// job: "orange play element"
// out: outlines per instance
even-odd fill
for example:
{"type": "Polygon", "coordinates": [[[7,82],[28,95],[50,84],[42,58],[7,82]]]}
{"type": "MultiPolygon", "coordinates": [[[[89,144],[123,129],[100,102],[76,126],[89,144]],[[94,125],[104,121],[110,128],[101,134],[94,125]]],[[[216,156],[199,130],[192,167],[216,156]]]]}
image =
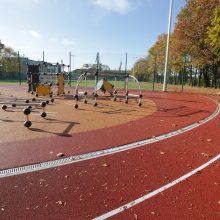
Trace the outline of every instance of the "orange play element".
{"type": "Polygon", "coordinates": [[[58,94],[64,94],[64,74],[59,74],[61,75],[58,75],[57,79],[58,83],[58,94]]]}
{"type": "Polygon", "coordinates": [[[100,80],[97,84],[97,90],[99,90],[99,89],[103,91],[105,94],[106,91],[110,93],[112,96],[113,92],[113,87],[114,87],[111,83],[104,79],[100,80]]]}
{"type": "Polygon", "coordinates": [[[51,93],[51,86],[49,85],[45,85],[41,84],[43,85],[38,85],[36,88],[36,94],[39,95],[50,95],[51,93]]]}

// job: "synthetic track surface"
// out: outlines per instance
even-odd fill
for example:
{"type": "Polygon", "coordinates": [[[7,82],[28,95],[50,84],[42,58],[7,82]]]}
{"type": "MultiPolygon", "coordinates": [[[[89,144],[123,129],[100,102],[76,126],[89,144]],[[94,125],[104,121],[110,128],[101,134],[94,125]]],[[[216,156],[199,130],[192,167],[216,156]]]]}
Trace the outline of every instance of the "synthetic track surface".
{"type": "Polygon", "coordinates": [[[0,169],[4,169],[37,163],[57,159],[56,155],[60,152],[64,153],[67,156],[76,155],[101,150],[134,142],[141,140],[150,138],[174,131],[178,129],[194,123],[209,116],[215,110],[216,106],[214,102],[202,96],[194,95],[181,95],[181,93],[158,93],[146,92],[145,96],[155,102],[157,106],[157,111],[150,116],[147,116],[131,122],[108,128],[100,129],[88,132],[82,132],[66,136],[58,136],[49,138],[33,139],[26,141],[12,141],[9,143],[0,143],[0,169]]]}
{"type": "Polygon", "coordinates": [[[135,148],[139,148],[146,145],[167,139],[186,132],[198,127],[208,122],[214,118],[219,114],[220,110],[220,106],[217,102],[216,104],[218,105],[215,112],[206,118],[195,123],[185,127],[169,133],[151,138],[139,141],[124,145],[114,147],[106,149],[93,152],[85,153],[80,155],[76,155],[64,158],[65,159],[60,159],[34,164],[29,165],[20,167],[5,169],[7,170],[1,170],[0,173],[0,178],[10,176],[22,174],[41,170],[60,166],[70,164],[87,160],[95,159],[96,158],[114,154],[117,153],[130,150],[135,148]]]}
{"type": "MultiPolygon", "coordinates": [[[[146,147],[138,148],[103,157],[32,173],[0,179],[1,189],[0,193],[1,215],[2,219],[91,219],[101,215],[130,202],[169,183],[208,161],[220,152],[218,131],[220,123],[220,115],[198,128],[166,140],[150,144],[146,147]]],[[[219,199],[218,199],[220,180],[218,173],[220,165],[217,161],[209,167],[193,176],[158,195],[113,217],[117,219],[151,219],[158,217],[165,219],[199,219],[205,217],[216,220],[219,216],[219,199]]],[[[135,121],[129,127],[133,132],[126,136],[126,125],[119,126],[119,129],[115,128],[107,137],[98,139],[98,144],[92,141],[86,145],[84,149],[70,150],[64,153],[81,153],[99,149],[99,143],[103,142],[101,149],[109,147],[109,142],[105,139],[111,136],[112,145],[118,146],[114,143],[128,143],[134,140],[139,140],[144,136],[151,137],[172,131],[198,121],[213,113],[216,107],[215,103],[205,97],[193,95],[177,94],[150,94],[151,98],[157,100],[158,112],[146,119],[135,121]],[[117,131],[121,131],[122,137],[117,139],[117,131]]],[[[22,163],[11,161],[7,164],[2,165],[2,167],[9,167],[15,164],[25,164],[26,154],[24,154],[24,159],[22,163]]],[[[40,155],[37,160],[31,160],[35,157],[31,155],[27,162],[40,160],[40,155]]],[[[31,146],[32,151],[36,153],[35,148],[31,146]]],[[[23,149],[21,145],[17,145],[19,149],[23,149]]],[[[3,145],[1,151],[6,150],[3,145]]],[[[49,158],[42,157],[42,161],[49,158]]],[[[15,149],[14,145],[10,149],[15,149]]]]}

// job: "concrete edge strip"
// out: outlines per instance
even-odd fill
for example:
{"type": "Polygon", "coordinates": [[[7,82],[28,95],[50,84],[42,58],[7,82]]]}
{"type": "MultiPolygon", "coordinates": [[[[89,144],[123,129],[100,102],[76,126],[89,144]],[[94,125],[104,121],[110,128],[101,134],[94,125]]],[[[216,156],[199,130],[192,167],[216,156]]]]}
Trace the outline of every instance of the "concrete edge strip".
{"type": "Polygon", "coordinates": [[[106,149],[92,152],[79,155],[75,155],[68,157],[60,159],[45,162],[29,165],[18,167],[1,170],[0,171],[0,178],[2,178],[27,173],[60,166],[74,163],[92,159],[117,153],[136,148],[144,146],[153,143],[167,139],[177,135],[179,135],[195,128],[201,125],[206,123],[214,118],[219,114],[220,110],[220,105],[217,101],[213,100],[217,105],[216,110],[210,115],[208,117],[188,126],[184,127],[172,132],[155,137],[148,139],[146,139],[128,144],[123,145],[116,147],[106,149]]]}
{"type": "Polygon", "coordinates": [[[109,218],[122,212],[149,199],[154,196],[160,193],[185,180],[198,172],[202,170],[219,159],[220,159],[220,154],[210,160],[206,163],[202,165],[190,172],[171,182],[141,197],[137,198],[137,199],[122,206],[106,213],[98,217],[94,218],[94,220],[101,220],[109,218]]]}

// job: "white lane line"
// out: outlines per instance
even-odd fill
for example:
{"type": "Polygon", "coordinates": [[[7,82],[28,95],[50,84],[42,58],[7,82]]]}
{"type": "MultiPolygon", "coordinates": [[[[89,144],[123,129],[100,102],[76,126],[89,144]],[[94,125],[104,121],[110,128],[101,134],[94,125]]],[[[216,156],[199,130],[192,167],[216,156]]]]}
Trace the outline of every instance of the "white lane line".
{"type": "Polygon", "coordinates": [[[216,110],[211,115],[204,119],[191,125],[185,127],[172,132],[155,137],[148,139],[146,139],[128,144],[123,145],[116,147],[111,148],[92,152],[79,155],[75,155],[68,157],[60,159],[44,162],[30,165],[0,170],[0,178],[27,173],[55,167],[70,164],[93,159],[121,152],[140,147],[145,146],[149,144],[164,140],[181,134],[191,130],[206,123],[214,118],[219,114],[220,110],[220,105],[214,100],[212,101],[216,102],[217,106],[216,110]]]}
{"type": "Polygon", "coordinates": [[[219,159],[220,159],[220,154],[218,155],[206,163],[200,166],[194,170],[188,173],[173,181],[150,193],[138,198],[135,200],[120,207],[113,210],[98,217],[94,218],[94,220],[101,220],[109,218],[122,212],[132,207],[149,199],[154,196],[183,181],[200,171],[202,170],[219,159]]]}

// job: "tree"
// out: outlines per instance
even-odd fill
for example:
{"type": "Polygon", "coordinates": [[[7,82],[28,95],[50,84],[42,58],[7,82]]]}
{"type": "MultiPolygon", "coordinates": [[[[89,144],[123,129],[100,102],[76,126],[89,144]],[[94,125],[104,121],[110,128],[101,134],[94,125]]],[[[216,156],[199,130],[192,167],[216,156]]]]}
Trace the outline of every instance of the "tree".
{"type": "Polygon", "coordinates": [[[5,46],[3,52],[1,54],[0,61],[1,65],[2,63],[0,71],[1,73],[1,78],[4,79],[8,79],[6,78],[13,79],[17,78],[18,68],[18,56],[16,52],[10,47],[5,46]]]}
{"type": "Polygon", "coordinates": [[[213,49],[216,54],[219,60],[220,58],[220,2],[219,0],[219,4],[216,8],[214,12],[214,17],[211,22],[211,26],[208,29],[208,35],[207,42],[213,49]]]}
{"type": "Polygon", "coordinates": [[[148,69],[149,73],[152,75],[156,72],[154,71],[162,73],[164,70],[165,56],[166,50],[166,46],[167,34],[162,34],[160,35],[159,35],[155,44],[149,49],[148,54],[149,52],[148,61],[149,64],[148,69]]]}
{"type": "MultiPolygon", "coordinates": [[[[178,16],[177,22],[174,28],[173,37],[173,41],[175,41],[175,49],[175,58],[171,60],[176,61],[183,62],[185,56],[189,59],[194,67],[195,68],[199,69],[199,84],[201,84],[203,75],[203,80],[205,87],[210,86],[210,81],[216,85],[217,79],[217,72],[216,63],[218,57],[214,51],[207,42],[208,34],[209,27],[211,26],[211,22],[214,17],[213,11],[219,4],[219,0],[188,0],[184,8],[180,12],[178,16]]],[[[192,72],[193,68],[191,66],[191,79],[192,77],[192,72]]],[[[171,55],[174,51],[174,50],[171,50],[171,55]]]]}
{"type": "Polygon", "coordinates": [[[143,80],[141,81],[147,80],[149,79],[148,68],[148,60],[143,58],[142,58],[137,61],[136,62],[133,67],[133,75],[137,78],[139,79],[137,80],[143,80]]]}
{"type": "Polygon", "coordinates": [[[213,60],[216,57],[210,49],[210,45],[206,43],[206,40],[208,35],[207,31],[209,27],[214,16],[213,11],[218,4],[219,0],[188,0],[186,5],[181,11],[178,16],[178,19],[174,29],[174,37],[177,39],[176,44],[177,50],[183,55],[187,54],[191,56],[194,64],[203,68],[205,65],[212,64],[213,60]]]}

